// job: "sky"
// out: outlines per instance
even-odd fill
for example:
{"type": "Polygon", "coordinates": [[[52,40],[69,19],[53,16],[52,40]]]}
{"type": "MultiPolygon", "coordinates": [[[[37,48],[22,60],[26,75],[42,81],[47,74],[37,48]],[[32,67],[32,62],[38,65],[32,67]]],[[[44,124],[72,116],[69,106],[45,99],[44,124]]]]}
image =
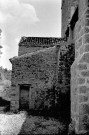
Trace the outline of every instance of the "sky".
{"type": "Polygon", "coordinates": [[[0,45],[1,44],[3,48],[1,49],[2,55],[0,52],[0,66],[4,67],[2,68],[12,69],[12,66],[9,60],[9,59],[15,57],[13,56],[18,56],[18,44],[22,36],[26,36],[33,37],[31,36],[44,37],[61,37],[61,0],[0,0],[0,27],[2,30],[0,41],[0,45]]]}

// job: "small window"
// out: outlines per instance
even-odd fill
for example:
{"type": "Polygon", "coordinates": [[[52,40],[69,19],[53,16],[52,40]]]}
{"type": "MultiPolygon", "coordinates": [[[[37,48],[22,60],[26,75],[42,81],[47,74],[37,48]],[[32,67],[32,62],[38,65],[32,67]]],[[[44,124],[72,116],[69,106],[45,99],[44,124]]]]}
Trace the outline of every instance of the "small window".
{"type": "Polygon", "coordinates": [[[68,27],[65,34],[66,34],[66,40],[68,40],[69,36],[69,27],[68,27]]]}
{"type": "Polygon", "coordinates": [[[73,29],[75,25],[78,20],[78,7],[77,7],[73,16],[70,23],[72,29],[73,29]]]}
{"type": "Polygon", "coordinates": [[[77,7],[72,18],[70,23],[71,29],[71,38],[74,39],[74,31],[75,25],[78,20],[78,7],[77,7]]]}

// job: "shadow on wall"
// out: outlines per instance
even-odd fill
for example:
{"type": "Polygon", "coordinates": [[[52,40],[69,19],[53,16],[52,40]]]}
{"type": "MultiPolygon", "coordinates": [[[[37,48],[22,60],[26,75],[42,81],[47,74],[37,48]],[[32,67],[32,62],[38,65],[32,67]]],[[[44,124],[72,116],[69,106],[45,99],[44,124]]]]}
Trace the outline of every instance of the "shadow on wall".
{"type": "Polygon", "coordinates": [[[39,95],[38,98],[35,99],[35,104],[34,102],[35,106],[34,108],[36,109],[30,109],[28,113],[32,115],[39,116],[50,117],[48,116],[53,117],[55,117],[55,111],[54,113],[55,109],[54,110],[55,106],[55,92],[54,94],[55,90],[55,87],[54,87],[50,89],[46,89],[45,91],[39,91],[42,92],[37,95],[39,95]]]}
{"type": "Polygon", "coordinates": [[[70,123],[71,111],[71,97],[70,93],[71,89],[70,88],[71,73],[70,69],[71,71],[71,66],[74,61],[75,54],[74,51],[74,43],[73,43],[69,45],[67,43],[65,47],[67,48],[65,52],[63,54],[62,50],[60,56],[59,62],[60,61],[58,69],[58,81],[56,85],[56,97],[57,101],[56,106],[56,115],[59,116],[60,120],[62,119],[62,121],[64,121],[68,123],[70,123]]]}
{"type": "Polygon", "coordinates": [[[5,112],[10,111],[10,101],[8,101],[4,99],[1,97],[0,98],[0,111],[3,112],[1,111],[5,112]]]}

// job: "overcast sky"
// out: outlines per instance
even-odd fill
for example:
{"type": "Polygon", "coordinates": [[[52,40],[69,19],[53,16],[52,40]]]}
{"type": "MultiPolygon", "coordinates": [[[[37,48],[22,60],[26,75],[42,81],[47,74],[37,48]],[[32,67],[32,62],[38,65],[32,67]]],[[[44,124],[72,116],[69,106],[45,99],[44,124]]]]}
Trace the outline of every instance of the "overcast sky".
{"type": "Polygon", "coordinates": [[[1,43],[3,47],[2,51],[2,55],[0,57],[0,66],[2,66],[5,68],[11,69],[12,67],[11,63],[9,62],[9,58],[11,58],[18,55],[18,43],[22,35],[23,36],[29,36],[55,37],[60,37],[61,35],[61,0],[0,0],[0,27],[2,30],[1,39],[1,43]]]}

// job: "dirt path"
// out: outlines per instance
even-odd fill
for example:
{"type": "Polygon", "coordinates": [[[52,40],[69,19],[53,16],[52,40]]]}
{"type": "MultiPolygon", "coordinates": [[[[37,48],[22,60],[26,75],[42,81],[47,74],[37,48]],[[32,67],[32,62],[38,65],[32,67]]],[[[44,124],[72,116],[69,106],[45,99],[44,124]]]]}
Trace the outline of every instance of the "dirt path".
{"type": "Polygon", "coordinates": [[[27,116],[26,120],[24,121],[26,122],[24,122],[19,135],[38,135],[36,134],[40,135],[38,134],[43,135],[49,135],[47,134],[51,135],[55,135],[60,133],[61,134],[65,129],[65,125],[64,124],[59,122],[59,121],[56,120],[51,118],[47,119],[42,118],[44,117],[34,116],[27,116]]]}

